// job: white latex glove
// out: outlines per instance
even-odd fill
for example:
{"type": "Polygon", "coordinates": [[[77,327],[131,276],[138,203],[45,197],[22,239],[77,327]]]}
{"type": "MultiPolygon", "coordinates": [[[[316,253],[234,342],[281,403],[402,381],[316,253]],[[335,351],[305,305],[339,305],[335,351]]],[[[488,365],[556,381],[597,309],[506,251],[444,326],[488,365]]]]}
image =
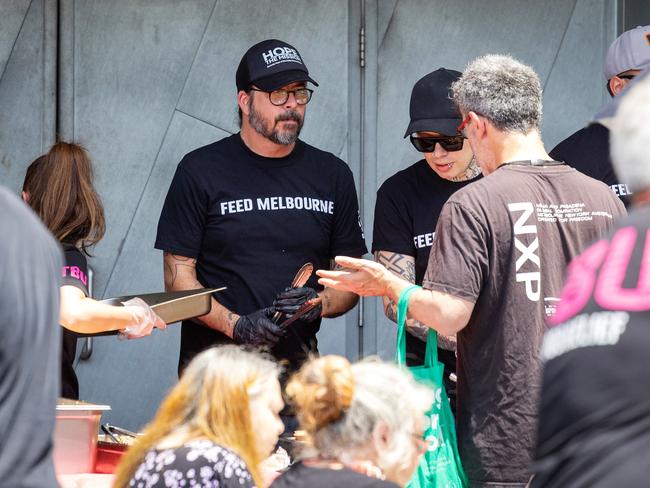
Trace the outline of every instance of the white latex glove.
{"type": "Polygon", "coordinates": [[[149,336],[154,327],[164,330],[168,325],[140,298],[136,297],[122,303],[123,305],[131,310],[134,323],[119,331],[118,339],[134,339],[149,336]]]}

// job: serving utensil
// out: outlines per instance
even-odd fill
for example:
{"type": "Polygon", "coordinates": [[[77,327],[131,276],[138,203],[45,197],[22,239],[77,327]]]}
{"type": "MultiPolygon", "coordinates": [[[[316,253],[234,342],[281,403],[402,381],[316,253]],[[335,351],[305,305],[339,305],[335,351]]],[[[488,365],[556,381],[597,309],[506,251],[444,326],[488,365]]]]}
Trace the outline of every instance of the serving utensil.
{"type": "MultiPolygon", "coordinates": [[[[314,265],[310,262],[303,265],[298,271],[295,276],[291,284],[291,288],[299,288],[304,286],[307,282],[311,276],[314,270],[314,265]]],[[[282,314],[281,312],[275,312],[272,319],[276,324],[282,314]]]]}
{"type": "Polygon", "coordinates": [[[321,297],[316,297],[306,302],[289,318],[280,324],[281,327],[287,327],[317,306],[322,303],[321,297]]]}

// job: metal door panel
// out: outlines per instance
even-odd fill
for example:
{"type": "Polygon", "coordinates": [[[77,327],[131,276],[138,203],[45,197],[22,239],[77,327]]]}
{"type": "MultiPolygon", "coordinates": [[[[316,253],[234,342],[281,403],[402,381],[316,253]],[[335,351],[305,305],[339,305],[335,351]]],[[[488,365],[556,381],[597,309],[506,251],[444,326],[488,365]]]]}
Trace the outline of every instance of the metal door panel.
{"type": "MultiPolygon", "coordinates": [[[[76,369],[79,375],[81,395],[85,400],[112,405],[113,410],[105,414],[105,420],[131,429],[138,429],[147,422],[168,390],[177,381],[177,368],[180,339],[180,324],[172,324],[164,331],[156,331],[149,337],[139,340],[117,342],[115,337],[95,338],[93,356],[87,361],[80,361],[76,369]]],[[[178,163],[184,154],[197,147],[205,145],[228,134],[223,131],[182,113],[175,112],[150,177],[142,191],[142,196],[123,245],[120,257],[106,289],[105,297],[150,291],[159,291],[163,289],[163,261],[161,252],[153,248],[158,218],[170,183],[178,163]]]]}
{"type": "Polygon", "coordinates": [[[52,27],[56,25],[56,9],[44,0],[31,1],[5,1],[0,8],[0,183],[17,192],[21,187],[27,165],[52,143],[55,130],[55,68],[56,37],[52,27]]]}
{"type": "Polygon", "coordinates": [[[64,12],[74,16],[71,29],[63,31],[61,36],[74,36],[73,52],[62,55],[69,63],[61,68],[72,71],[73,106],[63,105],[61,117],[71,119],[63,126],[73,131],[62,135],[85,143],[94,161],[97,187],[102,197],[106,212],[107,234],[95,249],[96,288],[98,296],[104,296],[106,285],[115,265],[135,211],[170,122],[193,58],[202,36],[214,0],[172,1],[127,1],[77,0],[64,12]]]}
{"type": "Polygon", "coordinates": [[[0,5],[0,74],[4,72],[6,64],[14,47],[15,43],[24,21],[25,21],[30,4],[30,0],[5,0],[0,5]]]}
{"type": "Polygon", "coordinates": [[[543,134],[546,147],[549,151],[558,143],[593,119],[594,114],[610,99],[606,90],[603,67],[607,49],[616,36],[615,2],[599,0],[578,0],[552,70],[545,83],[544,96],[543,134]]]}

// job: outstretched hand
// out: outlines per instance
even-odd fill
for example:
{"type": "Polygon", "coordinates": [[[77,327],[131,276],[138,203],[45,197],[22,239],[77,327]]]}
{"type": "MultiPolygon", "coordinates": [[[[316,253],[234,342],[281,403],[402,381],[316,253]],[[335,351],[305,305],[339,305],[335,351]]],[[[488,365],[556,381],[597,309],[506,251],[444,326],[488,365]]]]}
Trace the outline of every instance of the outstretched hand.
{"type": "Polygon", "coordinates": [[[132,308],[133,323],[120,331],[118,335],[118,339],[136,339],[150,335],[153,329],[156,328],[163,330],[167,327],[166,323],[162,320],[145,301],[138,297],[135,297],[127,301],[123,302],[123,306],[132,308]]]}
{"type": "Polygon", "coordinates": [[[352,292],[362,296],[385,296],[388,292],[388,282],[391,276],[389,272],[381,265],[373,261],[342,256],[337,256],[334,261],[345,270],[317,270],[316,273],[320,278],[318,281],[320,285],[338,290],[352,292]]]}

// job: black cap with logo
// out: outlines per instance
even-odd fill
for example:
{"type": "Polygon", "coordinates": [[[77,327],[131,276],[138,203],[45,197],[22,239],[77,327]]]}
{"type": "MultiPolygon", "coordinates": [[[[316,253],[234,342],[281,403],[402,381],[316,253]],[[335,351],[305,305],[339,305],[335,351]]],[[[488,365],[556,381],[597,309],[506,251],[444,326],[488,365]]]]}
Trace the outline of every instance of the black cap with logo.
{"type": "Polygon", "coordinates": [[[442,68],[426,75],[416,82],[411,93],[410,104],[410,122],[404,137],[406,137],[415,132],[435,132],[450,136],[457,134],[457,128],[461,121],[460,115],[452,99],[451,92],[451,84],[460,78],[461,72],[442,68]]]}
{"type": "Polygon", "coordinates": [[[247,90],[253,85],[265,91],[272,91],[295,82],[308,81],[317,86],[319,85],[311,77],[299,53],[293,46],[283,41],[275,39],[269,39],[258,43],[248,49],[241,60],[236,73],[236,83],[238,91],[247,90]]]}

